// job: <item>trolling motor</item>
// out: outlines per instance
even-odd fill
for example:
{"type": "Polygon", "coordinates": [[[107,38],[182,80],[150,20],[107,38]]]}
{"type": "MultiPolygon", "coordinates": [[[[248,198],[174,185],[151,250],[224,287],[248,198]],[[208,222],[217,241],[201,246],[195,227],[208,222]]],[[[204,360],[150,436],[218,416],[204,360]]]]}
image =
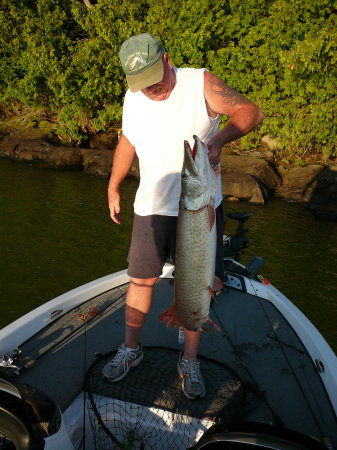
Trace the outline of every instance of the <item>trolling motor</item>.
{"type": "MultiPolygon", "coordinates": [[[[250,217],[249,213],[245,212],[237,212],[239,213],[228,214],[227,217],[236,220],[238,223],[235,234],[232,236],[228,236],[224,235],[224,259],[228,258],[232,258],[236,261],[239,262],[241,255],[248,246],[249,241],[246,235],[250,229],[245,228],[245,223],[250,217]]],[[[257,277],[261,269],[264,264],[264,260],[260,257],[254,256],[245,267],[232,261],[233,262],[228,261],[225,265],[225,271],[229,270],[230,271],[236,272],[249,278],[257,279],[257,277]]]]}
{"type": "Polygon", "coordinates": [[[245,212],[238,212],[236,213],[228,214],[226,217],[236,220],[238,222],[235,235],[231,236],[224,235],[224,257],[234,257],[235,261],[239,261],[241,255],[248,246],[249,240],[246,235],[250,229],[244,227],[246,222],[250,217],[249,213],[245,212]]]}

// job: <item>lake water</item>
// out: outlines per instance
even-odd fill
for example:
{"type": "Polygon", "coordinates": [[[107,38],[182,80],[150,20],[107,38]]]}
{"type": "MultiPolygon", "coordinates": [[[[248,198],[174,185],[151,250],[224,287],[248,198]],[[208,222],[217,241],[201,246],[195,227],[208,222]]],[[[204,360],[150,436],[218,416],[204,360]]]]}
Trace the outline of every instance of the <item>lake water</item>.
{"type": "MultiPolygon", "coordinates": [[[[0,163],[0,328],[41,304],[71,289],[105,275],[125,268],[132,223],[132,207],[138,181],[127,178],[121,189],[123,225],[117,226],[109,218],[106,193],[108,181],[80,172],[62,172],[32,167],[3,159],[0,163]]],[[[224,203],[226,212],[247,211],[252,214],[248,222],[250,245],[242,259],[245,264],[254,255],[262,256],[266,263],[261,273],[307,315],[337,354],[337,223],[318,219],[305,206],[275,198],[263,206],[252,205],[246,202],[224,203]]],[[[230,222],[226,231],[233,232],[236,224],[230,222]]]]}

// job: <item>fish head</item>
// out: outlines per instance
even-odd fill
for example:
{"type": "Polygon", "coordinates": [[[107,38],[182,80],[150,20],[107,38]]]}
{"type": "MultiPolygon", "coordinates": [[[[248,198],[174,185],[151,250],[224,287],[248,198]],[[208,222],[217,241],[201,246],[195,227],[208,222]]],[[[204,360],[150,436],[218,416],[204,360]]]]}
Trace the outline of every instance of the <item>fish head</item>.
{"type": "Polygon", "coordinates": [[[217,184],[217,177],[209,162],[208,155],[208,150],[206,146],[197,136],[193,136],[195,142],[192,150],[188,141],[184,141],[184,162],[182,170],[182,181],[181,204],[183,208],[196,211],[208,205],[213,205],[217,184]]]}

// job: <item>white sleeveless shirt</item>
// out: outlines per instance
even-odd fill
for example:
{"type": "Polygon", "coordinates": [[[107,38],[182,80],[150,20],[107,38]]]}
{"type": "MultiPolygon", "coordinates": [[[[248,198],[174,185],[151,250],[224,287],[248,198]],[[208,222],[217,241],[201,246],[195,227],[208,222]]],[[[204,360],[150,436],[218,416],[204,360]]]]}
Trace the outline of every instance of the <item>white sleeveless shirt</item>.
{"type": "MultiPolygon", "coordinates": [[[[204,142],[217,132],[219,127],[219,117],[213,119],[208,115],[204,96],[204,69],[182,68],[184,69],[176,69],[176,83],[169,97],[162,101],[155,101],[148,98],[140,91],[132,94],[129,89],[126,93],[123,110],[123,120],[122,125],[123,133],[135,148],[139,159],[140,175],[140,183],[136,195],[134,206],[134,210],[137,215],[157,215],[178,216],[181,187],[181,173],[184,155],[184,140],[188,140],[192,149],[194,144],[193,135],[197,135],[204,142]]],[[[222,201],[221,182],[219,175],[217,192],[215,201],[216,208],[222,201]]]]}

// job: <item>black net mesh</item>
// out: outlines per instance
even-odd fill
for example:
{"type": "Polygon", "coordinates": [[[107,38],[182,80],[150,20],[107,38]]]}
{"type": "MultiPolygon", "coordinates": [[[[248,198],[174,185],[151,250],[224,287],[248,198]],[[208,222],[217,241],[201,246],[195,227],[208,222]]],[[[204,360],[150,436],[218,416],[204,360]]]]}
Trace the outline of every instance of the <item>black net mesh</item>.
{"type": "Polygon", "coordinates": [[[222,363],[201,356],[201,371],[205,379],[207,391],[204,398],[192,400],[186,398],[181,389],[181,380],[177,372],[178,350],[159,347],[154,348],[144,347],[144,359],[140,365],[131,369],[126,378],[116,383],[109,382],[101,376],[103,367],[116,353],[112,352],[97,359],[89,369],[87,375],[87,386],[89,401],[89,413],[96,449],[101,450],[120,448],[145,449],[185,449],[196,443],[207,429],[215,423],[234,420],[242,409],[245,401],[245,389],[242,381],[232,370],[222,363]]]}

